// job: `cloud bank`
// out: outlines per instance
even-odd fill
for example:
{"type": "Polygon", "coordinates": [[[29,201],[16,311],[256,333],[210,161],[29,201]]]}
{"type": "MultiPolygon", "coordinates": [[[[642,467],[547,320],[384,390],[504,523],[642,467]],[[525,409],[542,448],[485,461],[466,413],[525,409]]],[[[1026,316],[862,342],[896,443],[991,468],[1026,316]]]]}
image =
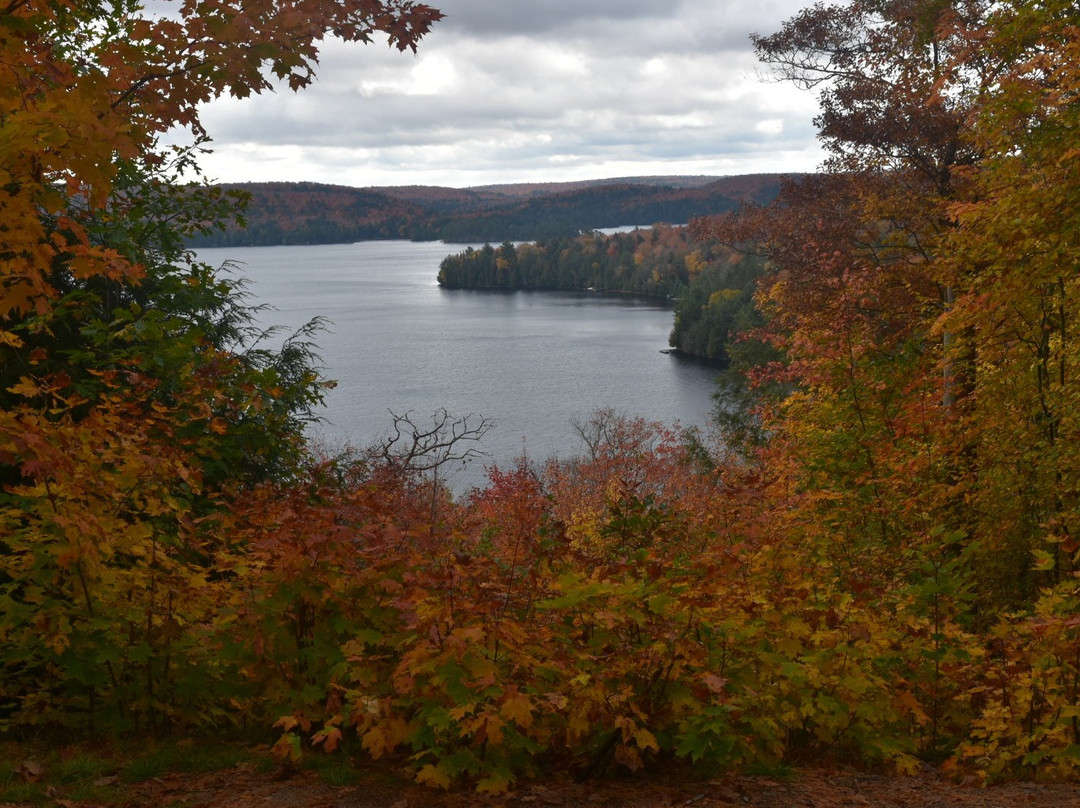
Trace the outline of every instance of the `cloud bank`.
{"type": "Polygon", "coordinates": [[[683,0],[673,3],[636,0],[428,0],[448,15],[420,45],[419,54],[401,54],[382,43],[363,46],[326,42],[317,84],[298,94],[283,90],[244,100],[222,99],[206,107],[203,120],[214,142],[201,163],[211,179],[219,181],[317,181],[357,186],[427,184],[463,187],[502,182],[557,181],[651,174],[728,174],[813,170],[822,160],[811,123],[816,107],[813,96],[763,78],[748,38],[751,32],[771,33],[805,4],[797,0],[683,0]]]}

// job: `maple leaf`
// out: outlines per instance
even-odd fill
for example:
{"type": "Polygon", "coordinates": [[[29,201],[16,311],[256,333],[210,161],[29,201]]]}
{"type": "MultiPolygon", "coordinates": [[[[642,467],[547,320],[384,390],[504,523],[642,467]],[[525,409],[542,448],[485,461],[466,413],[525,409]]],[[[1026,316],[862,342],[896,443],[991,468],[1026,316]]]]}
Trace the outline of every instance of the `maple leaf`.
{"type": "Polygon", "coordinates": [[[520,727],[526,728],[532,725],[534,709],[531,698],[517,691],[513,690],[506,695],[499,706],[500,714],[506,719],[515,723],[520,727]]]}
{"type": "Polygon", "coordinates": [[[417,771],[415,778],[418,782],[438,788],[443,789],[449,789],[452,783],[451,778],[442,766],[431,764],[426,764],[417,771]]]}

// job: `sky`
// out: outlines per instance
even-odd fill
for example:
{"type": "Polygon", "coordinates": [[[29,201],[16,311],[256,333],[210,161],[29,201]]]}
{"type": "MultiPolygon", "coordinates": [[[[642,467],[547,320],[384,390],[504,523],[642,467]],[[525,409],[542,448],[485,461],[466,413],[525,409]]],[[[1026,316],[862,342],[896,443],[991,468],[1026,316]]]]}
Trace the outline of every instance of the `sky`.
{"type": "Polygon", "coordinates": [[[754,57],[749,33],[771,34],[809,0],[427,0],[446,15],[421,42],[417,54],[401,53],[382,42],[365,45],[329,41],[322,52],[317,83],[296,94],[286,89],[243,100],[220,99],[205,107],[203,117],[214,151],[199,161],[211,182],[312,181],[360,187],[415,184],[465,187],[508,182],[550,182],[648,175],[718,175],[815,170],[823,160],[812,123],[817,104],[813,95],[774,81],[754,57]]]}

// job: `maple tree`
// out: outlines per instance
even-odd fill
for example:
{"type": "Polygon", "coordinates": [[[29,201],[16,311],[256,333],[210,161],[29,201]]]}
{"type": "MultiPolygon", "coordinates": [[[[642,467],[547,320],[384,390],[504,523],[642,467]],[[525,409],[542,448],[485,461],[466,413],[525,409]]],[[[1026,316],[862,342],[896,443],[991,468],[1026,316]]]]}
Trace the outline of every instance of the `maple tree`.
{"type": "Polygon", "coordinates": [[[367,1],[172,2],[151,15],[136,0],[11,0],[0,7],[0,377],[0,506],[0,585],[5,606],[2,628],[3,708],[23,722],[142,725],[199,720],[198,712],[179,707],[214,691],[214,666],[195,640],[221,605],[233,542],[210,527],[214,514],[247,485],[296,473],[305,452],[300,428],[323,392],[306,329],[287,339],[278,351],[262,347],[236,282],[197,261],[182,247],[186,237],[231,216],[237,200],[178,181],[193,172],[206,136],[198,116],[200,104],[226,93],[240,97],[272,88],[275,79],[296,90],[310,84],[323,37],[365,42],[381,31],[398,49],[411,49],[441,14],[422,3],[367,1]],[[190,147],[164,148],[160,136],[180,129],[194,136],[190,147]]]}
{"type": "MultiPolygon", "coordinates": [[[[769,256],[775,271],[759,300],[770,316],[776,345],[784,349],[789,360],[779,380],[797,386],[777,413],[788,455],[805,459],[806,485],[818,494],[807,501],[840,532],[836,550],[864,560],[866,573],[897,568],[912,537],[923,536],[927,547],[946,545],[984,561],[1000,553],[980,544],[987,529],[964,504],[968,486],[976,484],[977,449],[966,429],[975,391],[976,346],[969,329],[945,327],[938,320],[965,290],[965,277],[943,271],[948,241],[957,225],[951,205],[968,194],[968,176],[983,159],[981,145],[971,136],[970,116],[1002,67],[996,51],[972,46],[985,35],[990,10],[978,3],[928,4],[917,2],[814,7],[800,13],[777,34],[754,39],[761,58],[778,66],[782,78],[820,89],[822,111],[816,121],[831,155],[828,174],[788,188],[777,205],[729,223],[699,226],[699,232],[757,246],[769,256]]],[[[993,610],[1009,603],[988,571],[977,578],[981,608],[993,610]]]]}
{"type": "Polygon", "coordinates": [[[312,1],[240,3],[229,0],[175,3],[173,14],[147,15],[136,0],[84,3],[13,1],[4,9],[4,91],[6,251],[10,257],[0,315],[22,314],[55,297],[45,269],[70,249],[69,272],[79,280],[95,275],[120,280],[138,271],[124,263],[117,251],[93,244],[75,203],[91,212],[122,202],[114,192],[121,167],[134,162],[150,168],[161,162],[156,138],[178,125],[202,136],[198,105],[225,93],[241,97],[271,88],[272,77],[297,90],[312,82],[320,39],[330,34],[348,41],[366,41],[382,30],[399,49],[411,48],[440,15],[426,5],[358,0],[339,4],[312,1]]]}
{"type": "Polygon", "coordinates": [[[799,493],[787,528],[820,543],[837,584],[872,593],[884,609],[912,620],[911,645],[936,637],[910,672],[927,747],[950,746],[967,733],[959,706],[966,688],[983,695],[994,685],[977,683],[979,667],[1010,680],[978,647],[976,637],[989,631],[1006,650],[1001,662],[1019,674],[1011,691],[976,721],[978,741],[966,746],[966,760],[999,773],[1026,766],[1067,773],[1076,736],[1061,719],[1075,710],[1075,694],[1064,684],[1071,676],[1075,509],[1068,480],[1075,476],[1074,456],[1061,442],[1070,422],[1074,295],[1070,267],[1075,265],[1075,119],[1075,27],[1064,4],[913,3],[817,6],[801,13],[777,34],[756,39],[760,56],[779,66],[781,77],[823,90],[819,126],[830,155],[830,174],[787,189],[778,204],[723,222],[700,222],[698,232],[762,251],[773,267],[757,298],[769,318],[771,340],[786,353],[786,365],[758,372],[793,386],[794,393],[764,412],[771,442],[761,459],[784,486],[799,493]]]}
{"type": "MultiPolygon", "coordinates": [[[[987,543],[1006,560],[1019,559],[1003,575],[1021,575],[1035,587],[1033,614],[1013,627],[994,629],[1017,673],[1003,692],[995,691],[967,755],[988,761],[996,772],[1034,764],[1060,772],[1076,772],[1070,751],[1077,742],[1075,677],[1077,672],[1076,589],[1078,506],[1072,481],[1076,478],[1076,349],[1078,217],[1077,194],[1077,61],[1080,33],[1071,4],[1054,2],[999,11],[990,44],[1011,58],[993,94],[979,100],[973,125],[975,140],[987,156],[973,180],[977,193],[952,207],[960,227],[950,238],[947,270],[966,279],[964,293],[942,318],[941,329],[968,329],[979,345],[977,402],[972,409],[970,442],[978,441],[979,485],[973,487],[972,503],[999,531],[987,543]]],[[[999,666],[986,681],[1001,681],[999,666]]]]}

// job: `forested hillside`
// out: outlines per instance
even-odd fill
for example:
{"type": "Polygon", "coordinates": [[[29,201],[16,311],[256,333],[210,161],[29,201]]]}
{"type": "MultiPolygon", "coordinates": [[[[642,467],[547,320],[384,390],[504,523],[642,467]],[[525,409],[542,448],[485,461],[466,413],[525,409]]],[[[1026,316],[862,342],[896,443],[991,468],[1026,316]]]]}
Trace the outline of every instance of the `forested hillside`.
{"type": "Polygon", "coordinates": [[[313,183],[260,183],[221,185],[220,190],[245,198],[242,221],[233,220],[224,228],[193,236],[189,241],[190,246],[216,246],[349,243],[354,241],[408,238],[413,228],[430,213],[423,207],[376,191],[313,183]]]}
{"type": "MultiPolygon", "coordinates": [[[[942,778],[1080,780],[1080,159],[1080,31],[1072,1],[868,2],[811,6],[753,45],[777,77],[820,93],[819,135],[831,154],[825,172],[785,186],[775,201],[692,223],[702,251],[720,243],[761,263],[751,333],[772,357],[749,363],[747,408],[724,442],[603,411],[578,424],[580,458],[491,469],[485,488],[455,499],[443,484],[446,468],[472,453],[488,424],[476,415],[400,415],[383,443],[327,454],[304,435],[324,388],[309,330],[259,339],[238,287],[183,247],[237,212],[221,189],[179,184],[197,160],[203,101],[311,82],[324,36],[362,43],[381,30],[398,48],[413,48],[441,15],[424,5],[357,0],[206,0],[147,17],[135,1],[20,0],[0,13],[0,212],[0,731],[5,749],[43,748],[60,764],[82,746],[123,750],[164,737],[271,745],[284,777],[315,756],[411,774],[419,783],[499,793],[545,776],[669,776],[687,763],[697,771],[788,771],[801,763],[903,773],[930,767],[942,778]],[[198,141],[189,151],[164,147],[160,135],[182,128],[198,141]]],[[[0,801],[70,802],[70,783],[34,792],[35,768],[0,759],[0,801]]],[[[671,232],[635,244],[664,254],[671,232]]],[[[591,235],[564,249],[592,249],[591,235]]]]}
{"type": "Polygon", "coordinates": [[[472,189],[458,189],[420,186],[362,189],[306,183],[250,183],[220,187],[251,196],[242,222],[232,222],[223,230],[191,237],[192,246],[311,244],[394,238],[471,242],[523,240],[570,236],[597,228],[660,222],[685,223],[693,217],[732,211],[744,202],[768,202],[777,194],[782,175],[749,175],[723,178],[635,178],[566,183],[496,186],[472,189]]]}

